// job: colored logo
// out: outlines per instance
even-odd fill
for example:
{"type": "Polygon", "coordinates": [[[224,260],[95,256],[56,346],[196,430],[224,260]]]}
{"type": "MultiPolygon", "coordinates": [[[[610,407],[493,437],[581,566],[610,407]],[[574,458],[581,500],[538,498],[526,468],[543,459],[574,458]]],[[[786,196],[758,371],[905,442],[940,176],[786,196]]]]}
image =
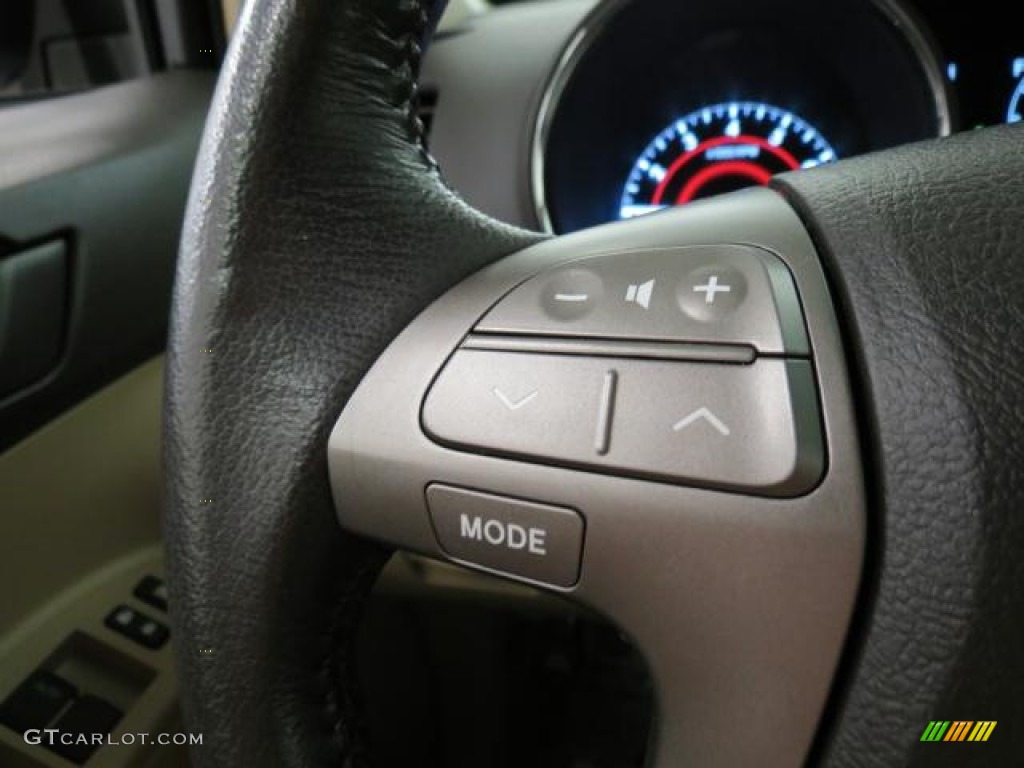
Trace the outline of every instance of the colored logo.
{"type": "Polygon", "coordinates": [[[936,742],[940,741],[953,742],[983,742],[988,740],[998,721],[931,721],[921,735],[920,741],[936,742]]]}

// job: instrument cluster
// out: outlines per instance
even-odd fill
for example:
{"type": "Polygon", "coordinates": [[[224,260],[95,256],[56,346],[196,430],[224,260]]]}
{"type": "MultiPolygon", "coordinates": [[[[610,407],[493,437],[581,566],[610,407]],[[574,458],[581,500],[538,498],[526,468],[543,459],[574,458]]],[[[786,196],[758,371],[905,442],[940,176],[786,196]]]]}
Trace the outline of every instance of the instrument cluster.
{"type": "Polygon", "coordinates": [[[998,25],[984,6],[922,0],[915,7],[898,0],[834,0],[826,5],[812,0],[612,0],[599,5],[568,44],[541,104],[534,138],[533,192],[537,215],[547,230],[566,232],[609,221],[644,215],[750,185],[765,184],[776,173],[801,169],[974,126],[1019,121],[1024,113],[1024,41],[1014,39],[1012,25],[998,25]]]}

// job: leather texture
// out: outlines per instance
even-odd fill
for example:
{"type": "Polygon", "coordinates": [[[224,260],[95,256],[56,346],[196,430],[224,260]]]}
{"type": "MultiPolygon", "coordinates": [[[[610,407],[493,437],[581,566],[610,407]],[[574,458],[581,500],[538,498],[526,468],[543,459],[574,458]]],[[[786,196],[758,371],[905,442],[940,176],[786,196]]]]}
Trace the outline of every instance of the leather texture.
{"type": "Polygon", "coordinates": [[[196,766],[270,766],[361,765],[366,762],[352,672],[351,643],[363,601],[388,553],[383,547],[342,533],[336,522],[326,469],[326,438],[349,395],[384,347],[430,301],[476,268],[537,241],[538,236],[504,226],[469,209],[446,186],[424,148],[412,105],[423,37],[432,13],[415,2],[351,0],[256,0],[248,4],[221,76],[194,177],[180,256],[172,315],[165,410],[166,528],[172,619],[180,665],[186,730],[204,734],[192,757],[196,766]]]}
{"type": "Polygon", "coordinates": [[[862,766],[997,766],[1019,764],[1024,748],[1024,380],[1024,125],[981,131],[856,159],[811,172],[782,176],[774,184],[797,208],[816,241],[832,285],[855,373],[873,494],[865,589],[834,696],[831,717],[819,740],[816,763],[835,768],[862,766]],[[931,744],[918,740],[930,720],[996,720],[998,724],[986,744],[931,744]]]}

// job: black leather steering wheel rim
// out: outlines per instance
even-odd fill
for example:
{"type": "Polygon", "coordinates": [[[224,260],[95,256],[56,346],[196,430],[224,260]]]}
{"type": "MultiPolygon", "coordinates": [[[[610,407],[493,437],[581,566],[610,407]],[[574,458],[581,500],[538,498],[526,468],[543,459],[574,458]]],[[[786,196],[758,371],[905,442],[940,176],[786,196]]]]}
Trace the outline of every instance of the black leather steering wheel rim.
{"type": "Polygon", "coordinates": [[[364,763],[352,698],[350,644],[360,606],[388,552],[342,532],[335,521],[324,461],[329,428],[360,378],[386,344],[418,311],[454,282],[490,261],[535,242],[538,236],[501,225],[469,209],[445,186],[421,141],[421,127],[412,107],[422,39],[432,15],[421,3],[303,2],[252,3],[240,24],[216,94],[193,183],[177,278],[168,360],[165,452],[168,475],[165,523],[175,631],[181,659],[184,717],[205,736],[197,764],[267,766],[364,763]]]}
{"type": "MultiPolygon", "coordinates": [[[[398,332],[435,298],[472,271],[537,241],[540,236],[504,226],[470,209],[445,185],[424,147],[412,104],[422,42],[435,13],[417,2],[252,2],[225,65],[196,171],[181,252],[168,357],[166,431],[168,565],[187,726],[205,735],[195,764],[273,766],[368,763],[352,682],[351,644],[361,605],[389,551],[337,527],[324,464],[328,431],[364,373],[398,332]]],[[[814,758],[825,764],[933,765],[947,759],[966,765],[964,754],[927,752],[915,739],[929,719],[1019,719],[1016,684],[1024,673],[1012,639],[1022,622],[1011,596],[1024,579],[1017,557],[1024,540],[1019,469],[1024,462],[1014,428],[1020,424],[1022,274],[1014,259],[1024,237],[1021,130],[1003,129],[866,158],[776,182],[815,236],[839,302],[860,394],[876,511],[865,598],[814,758]],[[983,286],[1000,285],[995,312],[983,286]],[[878,281],[897,302],[879,299],[878,281]]],[[[1006,726],[977,763],[1024,753],[1023,730],[1006,726]]]]}
{"type": "Polygon", "coordinates": [[[796,207],[816,242],[837,299],[860,401],[869,485],[872,491],[869,544],[861,598],[828,719],[819,735],[818,752],[828,766],[859,766],[866,742],[890,765],[997,765],[1024,755],[1024,734],[1012,728],[1024,715],[1019,693],[1024,661],[1014,649],[1024,627],[1024,612],[1010,595],[1024,582],[1021,466],[1021,324],[1024,320],[1024,273],[1019,256],[1024,245],[1022,125],[989,129],[855,159],[814,173],[779,176],[775,185],[796,207]],[[1000,720],[1007,727],[992,750],[967,755],[936,752],[918,740],[929,720],[1000,720]]]}

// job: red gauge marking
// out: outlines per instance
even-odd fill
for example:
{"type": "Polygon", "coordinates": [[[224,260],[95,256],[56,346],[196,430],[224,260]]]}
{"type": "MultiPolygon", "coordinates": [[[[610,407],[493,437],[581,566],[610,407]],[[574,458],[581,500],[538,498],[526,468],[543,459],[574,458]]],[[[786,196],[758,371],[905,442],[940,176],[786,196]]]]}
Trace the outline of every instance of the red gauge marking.
{"type": "MultiPolygon", "coordinates": [[[[793,155],[786,150],[769,142],[764,137],[741,135],[736,137],[722,136],[702,142],[692,150],[678,157],[667,170],[664,177],[657,186],[652,198],[652,204],[659,205],[672,178],[682,167],[696,157],[718,146],[729,145],[755,145],[773,155],[793,171],[799,168],[799,163],[793,155]]],[[[733,165],[750,166],[757,169],[764,178],[760,183],[765,183],[772,175],[753,163],[741,162],[724,162],[717,164],[722,166],[733,165]]],[[[694,178],[703,177],[705,182],[711,177],[705,175],[710,168],[697,174],[694,178]]],[[[739,174],[754,178],[750,172],[739,174]]],[[[681,194],[678,202],[686,202],[681,194]]],[[[687,188],[693,183],[692,179],[687,188]]]]}
{"type": "Polygon", "coordinates": [[[697,193],[705,184],[714,179],[726,176],[744,176],[761,185],[767,184],[772,175],[769,171],[753,163],[744,161],[730,161],[726,162],[719,162],[704,168],[693,176],[684,187],[676,201],[677,205],[685,204],[693,200],[697,193]]]}

